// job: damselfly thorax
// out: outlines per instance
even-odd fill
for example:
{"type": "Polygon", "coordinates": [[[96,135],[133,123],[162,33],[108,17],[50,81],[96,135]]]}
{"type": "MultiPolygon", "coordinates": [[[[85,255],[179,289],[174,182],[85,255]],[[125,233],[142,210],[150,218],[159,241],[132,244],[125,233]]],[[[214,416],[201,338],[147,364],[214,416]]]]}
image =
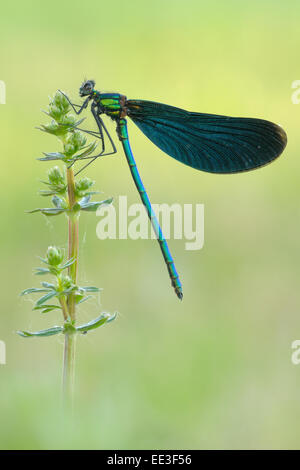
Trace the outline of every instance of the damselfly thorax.
{"type": "Polygon", "coordinates": [[[98,91],[94,91],[93,98],[93,102],[97,109],[99,114],[105,114],[115,121],[121,118],[124,118],[127,114],[126,102],[127,100],[126,96],[118,93],[101,93],[98,91]]]}

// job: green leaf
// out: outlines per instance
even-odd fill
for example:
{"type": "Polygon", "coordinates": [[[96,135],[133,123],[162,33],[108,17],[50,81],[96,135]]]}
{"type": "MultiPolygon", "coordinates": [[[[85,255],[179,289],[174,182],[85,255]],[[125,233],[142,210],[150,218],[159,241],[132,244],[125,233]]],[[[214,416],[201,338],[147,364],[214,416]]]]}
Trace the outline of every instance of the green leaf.
{"type": "Polygon", "coordinates": [[[54,190],[39,190],[39,194],[44,197],[52,196],[58,193],[60,191],[54,190]]]}
{"type": "Polygon", "coordinates": [[[95,329],[99,327],[108,322],[112,321],[116,318],[117,314],[112,315],[108,313],[102,313],[99,317],[93,320],[86,324],[76,327],[76,330],[84,334],[88,331],[95,329]]]}
{"type": "Polygon", "coordinates": [[[78,304],[78,305],[90,299],[91,298],[93,297],[91,295],[87,295],[89,296],[86,296],[75,302],[78,304]]]}
{"type": "Polygon", "coordinates": [[[26,212],[32,214],[33,213],[40,212],[45,215],[48,216],[53,216],[58,215],[66,211],[65,209],[57,208],[39,208],[29,211],[26,212]]]}
{"type": "Polygon", "coordinates": [[[47,313],[56,309],[61,309],[61,306],[57,305],[53,305],[47,304],[45,305],[37,306],[32,309],[35,310],[41,310],[41,312],[42,314],[47,313]]]}
{"type": "Polygon", "coordinates": [[[21,292],[21,296],[30,294],[34,293],[49,292],[49,288],[28,288],[21,292]]]}
{"type": "Polygon", "coordinates": [[[55,290],[56,290],[56,286],[52,283],[44,282],[42,282],[42,286],[48,289],[55,290]]]}
{"type": "Polygon", "coordinates": [[[77,290],[78,288],[77,286],[73,284],[74,285],[72,285],[66,289],[61,292],[60,291],[60,295],[66,295],[73,292],[77,290]]]}
{"type": "MultiPolygon", "coordinates": [[[[86,119],[85,117],[76,121],[75,115],[73,120],[71,115],[65,114],[67,115],[62,116],[61,121],[55,121],[53,118],[50,123],[45,125],[41,125],[41,127],[36,128],[51,135],[56,135],[57,137],[66,135],[68,132],[72,132],[86,119]]],[[[52,114],[54,114],[43,110],[46,115],[53,117],[52,114]]]]}
{"type": "Polygon", "coordinates": [[[57,207],[55,208],[64,209],[63,204],[64,206],[64,202],[63,199],[60,198],[56,195],[54,195],[52,199],[52,203],[57,207]]]}
{"type": "Polygon", "coordinates": [[[95,140],[94,142],[89,145],[84,147],[86,149],[82,152],[78,152],[80,153],[74,154],[71,158],[74,160],[79,160],[90,155],[90,154],[94,152],[98,144],[95,140]]]}
{"type": "Polygon", "coordinates": [[[39,190],[39,194],[44,197],[47,196],[56,195],[54,194],[59,194],[63,195],[66,194],[67,189],[67,185],[63,184],[53,184],[48,182],[40,181],[44,184],[48,186],[49,186],[49,188],[45,190],[39,190]]]}
{"type": "Polygon", "coordinates": [[[48,308],[46,307],[40,311],[42,312],[40,313],[45,314],[55,309],[51,308],[48,308]]]}
{"type": "Polygon", "coordinates": [[[109,323],[115,320],[118,314],[118,312],[115,312],[115,313],[111,315],[112,314],[109,314],[110,316],[107,321],[107,323],[109,323]]]}
{"type": "Polygon", "coordinates": [[[37,158],[38,161],[51,161],[62,160],[61,158],[57,159],[59,158],[51,157],[40,157],[42,158],[37,158]]]}
{"type": "Polygon", "coordinates": [[[55,208],[45,208],[40,210],[43,215],[49,216],[53,216],[61,214],[66,211],[65,209],[55,208]]]}
{"type": "Polygon", "coordinates": [[[45,295],[39,299],[38,300],[35,306],[39,306],[43,304],[52,298],[58,295],[56,291],[52,291],[50,292],[49,292],[45,295]]]}
{"type": "Polygon", "coordinates": [[[43,152],[44,155],[48,157],[55,158],[64,159],[66,157],[63,153],[59,152],[52,152],[46,153],[48,152],[43,152]]]}
{"type": "Polygon", "coordinates": [[[46,337],[62,333],[63,329],[63,327],[55,326],[54,327],[44,330],[36,331],[38,332],[21,331],[17,331],[17,335],[18,334],[23,337],[46,337]]]}
{"type": "Polygon", "coordinates": [[[92,195],[88,194],[84,196],[79,202],[80,206],[85,204],[89,203],[91,196],[92,195]]]}
{"type": "MultiPolygon", "coordinates": [[[[60,125],[56,123],[53,119],[50,124],[45,125],[41,125],[41,127],[36,127],[36,129],[37,129],[52,135],[61,136],[65,135],[68,131],[68,127],[66,126],[60,125]]],[[[46,111],[43,111],[47,114],[49,114],[45,112],[46,111]]]]}
{"type": "Polygon", "coordinates": [[[86,121],[86,117],[80,119],[76,122],[75,122],[73,126],[74,128],[79,126],[85,119],[86,121]]]}
{"type": "Polygon", "coordinates": [[[75,128],[79,126],[85,119],[86,121],[86,117],[80,119],[70,126],[70,128],[75,128]]]}
{"type": "Polygon", "coordinates": [[[82,210],[87,211],[93,212],[97,211],[98,207],[105,205],[111,204],[113,200],[113,198],[109,198],[111,199],[104,200],[99,202],[79,203],[82,210]]]}
{"type": "Polygon", "coordinates": [[[70,259],[63,264],[59,266],[60,270],[62,270],[72,265],[76,260],[76,258],[72,258],[70,259]]]}
{"type": "MultiPolygon", "coordinates": [[[[77,121],[73,122],[65,122],[67,123],[61,122],[57,122],[58,127],[65,130],[65,132],[70,130],[72,131],[78,127],[86,118],[86,117],[82,118],[77,121]]],[[[51,117],[48,113],[44,111],[45,113],[51,117]]],[[[63,119],[68,119],[67,117],[63,119]]]]}
{"type": "Polygon", "coordinates": [[[37,275],[41,275],[50,274],[51,272],[48,268],[44,268],[40,267],[39,268],[35,268],[35,270],[34,274],[37,275]]]}
{"type": "Polygon", "coordinates": [[[90,192],[86,192],[82,195],[80,195],[85,197],[87,196],[91,196],[90,197],[96,194],[100,194],[101,191],[88,191],[90,192]]]}
{"type": "Polygon", "coordinates": [[[38,158],[39,161],[60,160],[64,160],[67,158],[66,155],[65,155],[60,152],[53,152],[47,153],[43,152],[43,153],[45,156],[46,157],[38,158]]]}
{"type": "Polygon", "coordinates": [[[99,291],[103,290],[97,287],[91,286],[87,286],[85,287],[81,287],[79,288],[86,292],[96,293],[97,292],[101,292],[99,291]]]}

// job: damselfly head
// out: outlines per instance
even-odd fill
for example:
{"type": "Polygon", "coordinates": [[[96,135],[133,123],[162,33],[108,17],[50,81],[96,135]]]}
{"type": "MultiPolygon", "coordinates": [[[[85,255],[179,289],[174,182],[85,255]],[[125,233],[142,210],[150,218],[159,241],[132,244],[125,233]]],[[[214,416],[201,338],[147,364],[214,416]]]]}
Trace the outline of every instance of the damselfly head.
{"type": "Polygon", "coordinates": [[[79,90],[79,93],[81,97],[87,96],[93,93],[95,85],[95,81],[93,80],[85,80],[82,84],[79,90]]]}

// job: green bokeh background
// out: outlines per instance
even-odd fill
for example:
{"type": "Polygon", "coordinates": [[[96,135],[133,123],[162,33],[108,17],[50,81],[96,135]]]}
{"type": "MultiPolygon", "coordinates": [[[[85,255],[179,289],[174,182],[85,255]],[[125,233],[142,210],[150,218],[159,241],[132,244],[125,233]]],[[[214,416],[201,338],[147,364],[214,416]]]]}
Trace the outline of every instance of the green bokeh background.
{"type": "MultiPolygon", "coordinates": [[[[299,448],[298,426],[300,417],[300,369],[291,362],[291,342],[300,337],[299,176],[299,106],[291,104],[292,82],[299,78],[299,2],[270,0],[246,2],[189,0],[69,1],[20,1],[1,4],[0,33],[0,79],[5,81],[7,89],[6,105],[0,105],[1,137],[1,292],[0,339],[7,343],[7,364],[0,366],[0,447],[9,449],[86,448],[174,448],[299,448]],[[46,118],[40,113],[57,87],[64,89],[78,102],[77,91],[83,77],[96,78],[98,89],[125,93],[128,97],[154,100],[201,112],[260,117],[280,123],[287,131],[289,141],[285,154],[270,166],[242,175],[222,176],[197,172],[166,156],[140,133],[133,123],[129,124],[132,146],[152,203],[205,203],[205,245],[201,251],[184,251],[184,240],[170,240],[170,246],[184,285],[184,301],[180,303],[171,289],[157,244],[150,240],[98,241],[95,232],[97,217],[86,213],[81,218],[80,280],[104,287],[100,300],[82,308],[81,321],[92,319],[102,311],[120,311],[119,320],[77,340],[75,418],[63,417],[60,402],[63,337],[25,340],[16,335],[16,329],[44,329],[60,322],[59,313],[40,314],[31,311],[32,303],[18,297],[20,291],[35,284],[31,271],[50,244],[66,245],[66,226],[63,216],[50,220],[23,212],[43,203],[37,192],[49,166],[36,160],[43,152],[59,149],[54,139],[33,129],[46,118]]],[[[100,160],[87,171],[106,196],[128,195],[129,203],[140,202],[118,142],[118,155],[100,160]]]]}

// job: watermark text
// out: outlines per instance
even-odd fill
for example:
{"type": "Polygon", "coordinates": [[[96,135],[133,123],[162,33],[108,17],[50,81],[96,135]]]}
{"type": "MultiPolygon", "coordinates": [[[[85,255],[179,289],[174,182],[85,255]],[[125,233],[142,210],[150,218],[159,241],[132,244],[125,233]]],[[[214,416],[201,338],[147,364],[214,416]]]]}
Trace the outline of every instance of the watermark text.
{"type": "Polygon", "coordinates": [[[291,88],[296,90],[292,93],[291,97],[291,100],[293,104],[299,104],[300,102],[300,80],[294,80],[292,83],[291,88]]]}
{"type": "MultiPolygon", "coordinates": [[[[103,206],[98,209],[96,215],[102,219],[97,223],[96,232],[98,238],[102,240],[107,239],[156,239],[157,237],[150,223],[145,207],[141,203],[128,206],[127,200],[127,196],[119,196],[118,215],[116,209],[113,205],[103,206]]],[[[154,204],[152,208],[159,222],[165,238],[186,239],[185,246],[185,250],[200,250],[204,244],[204,204],[181,204],[175,203],[171,205],[165,204],[154,204]]]]}
{"type": "Polygon", "coordinates": [[[294,350],[291,356],[291,360],[294,365],[296,365],[300,364],[300,340],[294,340],[291,345],[292,349],[294,350]]]}
{"type": "Polygon", "coordinates": [[[4,341],[0,340],[0,365],[5,365],[6,363],[6,345],[4,341]]]}
{"type": "Polygon", "coordinates": [[[4,81],[0,80],[0,104],[6,104],[6,85],[4,81]]]}

